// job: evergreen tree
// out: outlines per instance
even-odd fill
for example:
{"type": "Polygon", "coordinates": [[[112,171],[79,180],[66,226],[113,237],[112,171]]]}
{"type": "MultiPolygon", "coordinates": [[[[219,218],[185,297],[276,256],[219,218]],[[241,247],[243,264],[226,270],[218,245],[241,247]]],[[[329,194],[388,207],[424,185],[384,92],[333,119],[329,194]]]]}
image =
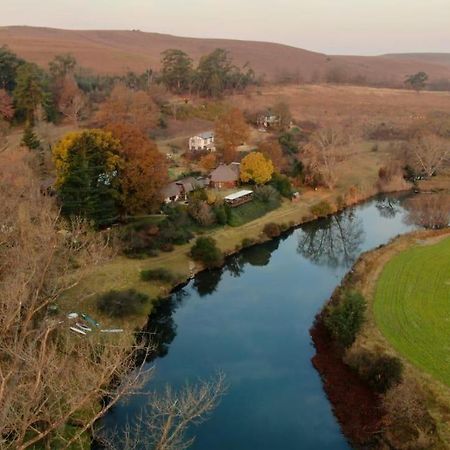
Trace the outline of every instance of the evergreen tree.
{"type": "Polygon", "coordinates": [[[117,220],[120,195],[118,177],[122,159],[118,156],[119,148],[119,142],[108,133],[100,130],[86,130],[78,133],[70,133],[53,149],[53,153],[58,177],[57,184],[59,196],[62,204],[62,213],[67,216],[80,216],[92,220],[97,227],[106,226],[117,220]]]}
{"type": "Polygon", "coordinates": [[[36,150],[40,148],[41,147],[41,143],[39,139],[35,133],[33,128],[31,124],[29,123],[28,123],[25,128],[21,142],[21,145],[28,147],[31,150],[36,150]]]}
{"type": "Polygon", "coordinates": [[[180,94],[189,90],[192,76],[192,59],[183,51],[174,49],[170,49],[163,52],[161,63],[162,67],[161,74],[161,80],[166,87],[173,92],[180,94]]]}

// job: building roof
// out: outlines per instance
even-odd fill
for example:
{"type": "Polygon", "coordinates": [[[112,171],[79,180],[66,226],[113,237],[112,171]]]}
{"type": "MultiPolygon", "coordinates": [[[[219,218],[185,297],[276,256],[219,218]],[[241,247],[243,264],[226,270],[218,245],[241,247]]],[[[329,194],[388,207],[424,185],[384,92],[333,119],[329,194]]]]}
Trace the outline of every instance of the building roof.
{"type": "Polygon", "coordinates": [[[236,192],[229,195],[224,198],[225,200],[229,200],[232,201],[253,193],[253,191],[251,190],[243,190],[236,192]]]}
{"type": "Polygon", "coordinates": [[[162,191],[164,198],[168,198],[176,196],[180,194],[181,192],[181,187],[176,182],[172,182],[167,185],[162,191]]]}
{"type": "Polygon", "coordinates": [[[201,137],[203,139],[210,139],[214,138],[214,132],[212,131],[208,131],[201,133],[195,136],[201,137]]]}
{"type": "Polygon", "coordinates": [[[239,177],[239,172],[230,165],[221,164],[214,170],[210,173],[210,178],[212,182],[233,182],[238,181],[239,177]]]}

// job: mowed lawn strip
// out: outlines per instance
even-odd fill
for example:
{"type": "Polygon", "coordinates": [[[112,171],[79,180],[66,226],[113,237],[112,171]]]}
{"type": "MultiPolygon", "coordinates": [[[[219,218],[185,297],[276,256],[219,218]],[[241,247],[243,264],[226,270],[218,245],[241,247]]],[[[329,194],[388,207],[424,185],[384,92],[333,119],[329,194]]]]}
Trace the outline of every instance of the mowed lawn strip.
{"type": "Polygon", "coordinates": [[[450,237],[436,244],[414,247],[397,255],[385,266],[377,284],[374,306],[374,314],[377,325],[396,350],[415,365],[429,373],[450,387],[450,237]]]}

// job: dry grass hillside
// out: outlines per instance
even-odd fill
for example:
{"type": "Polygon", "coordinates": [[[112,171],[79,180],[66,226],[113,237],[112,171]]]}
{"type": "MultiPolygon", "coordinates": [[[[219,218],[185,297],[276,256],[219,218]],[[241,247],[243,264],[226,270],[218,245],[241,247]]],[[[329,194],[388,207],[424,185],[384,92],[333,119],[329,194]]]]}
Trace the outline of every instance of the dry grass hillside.
{"type": "Polygon", "coordinates": [[[169,48],[178,48],[187,52],[196,60],[202,55],[218,47],[224,48],[230,51],[236,63],[242,65],[248,61],[259,75],[265,74],[268,80],[275,80],[287,74],[297,76],[307,81],[319,77],[324,78],[333,70],[352,78],[363,75],[370,82],[401,83],[406,75],[422,70],[427,72],[431,79],[450,79],[450,70],[449,55],[398,55],[391,55],[367,57],[359,56],[330,56],[280,44],[247,41],[216,39],[201,39],[135,31],[99,31],[93,30],[85,31],[16,26],[0,27],[0,45],[7,45],[21,56],[44,66],[57,54],[70,52],[75,55],[81,65],[100,73],[122,73],[128,70],[142,71],[149,67],[158,69],[161,52],[169,48]]]}

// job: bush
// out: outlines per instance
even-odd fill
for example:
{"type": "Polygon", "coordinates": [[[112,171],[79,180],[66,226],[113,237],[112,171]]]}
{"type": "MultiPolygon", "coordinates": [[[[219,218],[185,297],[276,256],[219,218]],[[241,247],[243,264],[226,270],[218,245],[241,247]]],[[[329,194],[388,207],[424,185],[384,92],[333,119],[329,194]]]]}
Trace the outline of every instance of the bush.
{"type": "Polygon", "coordinates": [[[201,226],[206,227],[213,225],[216,221],[216,216],[213,211],[210,205],[204,200],[192,200],[189,205],[188,210],[189,214],[195,221],[195,222],[201,226]]]}
{"type": "Polygon", "coordinates": [[[143,281],[160,281],[166,283],[173,283],[176,279],[175,275],[170,271],[164,268],[159,268],[157,269],[153,269],[145,270],[141,271],[140,276],[143,281]]]}
{"type": "Polygon", "coordinates": [[[289,199],[292,198],[292,195],[294,191],[291,182],[287,176],[276,173],[272,176],[272,179],[269,185],[273,187],[273,188],[277,190],[281,195],[282,196],[289,199]]]}
{"type": "Polygon", "coordinates": [[[270,205],[274,208],[279,206],[280,202],[280,196],[276,189],[271,186],[257,186],[254,191],[254,199],[263,203],[270,205]]]}
{"type": "Polygon", "coordinates": [[[338,304],[329,306],[325,312],[324,323],[327,329],[334,339],[340,343],[345,347],[349,347],[354,341],[364,321],[364,314],[366,307],[366,303],[364,298],[360,293],[354,292],[346,292],[342,297],[338,304]]]}
{"type": "Polygon", "coordinates": [[[226,205],[222,204],[221,205],[217,205],[213,207],[213,211],[215,215],[216,219],[216,222],[221,225],[226,225],[228,221],[229,213],[229,209],[226,205]]]}
{"type": "Polygon", "coordinates": [[[193,259],[202,262],[205,266],[211,268],[220,265],[223,261],[223,254],[217,247],[216,242],[213,238],[209,237],[198,237],[195,242],[191,250],[191,255],[193,259]]]}
{"type": "Polygon", "coordinates": [[[265,225],[263,231],[269,238],[273,238],[278,236],[281,234],[281,230],[278,224],[272,222],[265,225]]]}
{"type": "Polygon", "coordinates": [[[325,201],[327,200],[323,200],[310,207],[310,212],[314,215],[318,217],[325,217],[333,213],[333,209],[329,202],[325,201]]]}
{"type": "Polygon", "coordinates": [[[144,308],[148,302],[149,298],[148,296],[133,289],[121,291],[112,290],[100,296],[97,301],[97,305],[100,311],[111,317],[122,317],[144,313],[144,308]]]}
{"type": "Polygon", "coordinates": [[[255,244],[256,242],[256,240],[252,238],[245,238],[242,240],[241,247],[244,248],[249,247],[255,244]]]}
{"type": "Polygon", "coordinates": [[[394,386],[400,383],[402,379],[403,366],[399,358],[385,355],[372,359],[369,367],[364,377],[373,389],[380,393],[385,393],[394,386]]]}

